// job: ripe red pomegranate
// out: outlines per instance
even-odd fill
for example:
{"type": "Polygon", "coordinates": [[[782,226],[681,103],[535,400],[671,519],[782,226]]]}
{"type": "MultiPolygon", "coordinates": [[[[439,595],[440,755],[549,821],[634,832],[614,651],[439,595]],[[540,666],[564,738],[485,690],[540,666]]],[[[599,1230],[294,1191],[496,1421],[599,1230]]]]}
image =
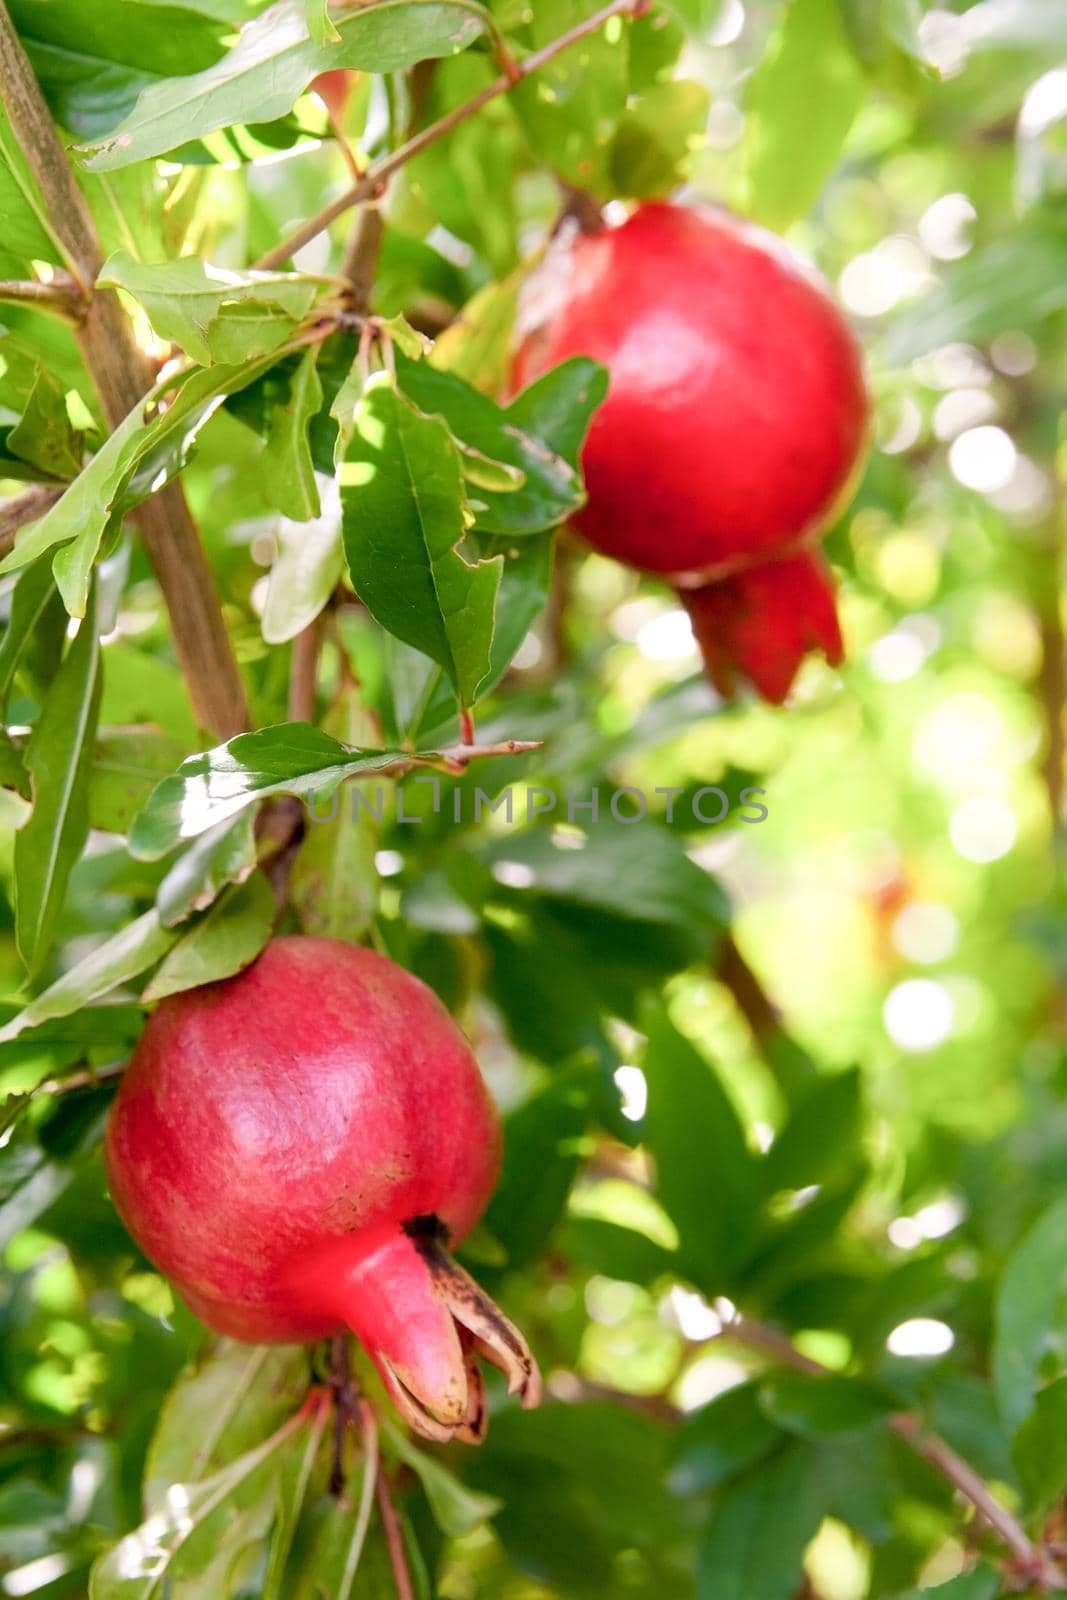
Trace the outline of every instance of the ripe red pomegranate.
{"type": "Polygon", "coordinates": [[[525,1406],[540,1400],[540,1376],[522,1336],[446,1252],[480,1217],[499,1173],[499,1124],[470,1045],[426,985],[374,952],[328,939],[290,936],[273,941],[254,964],[237,976],[164,999],[147,1023],[114,1103],[107,1132],[106,1162],[115,1203],[135,1240],[210,1328],[249,1342],[307,1342],[350,1327],[364,1344],[403,1417],[429,1439],[480,1441],[487,1419],[478,1355],[500,1366],[525,1406]]]}
{"type": "Polygon", "coordinates": [[[869,412],[858,348],[840,312],[772,235],[724,214],[663,203],[641,205],[623,224],[564,240],[550,254],[532,289],[526,320],[534,324],[519,352],[513,377],[521,387],[561,360],[583,354],[604,363],[611,377],[607,399],[595,416],[582,456],[589,499],[576,524],[596,548],[641,570],[671,577],[687,607],[713,683],[728,694],[739,667],[767,700],[784,700],[804,652],[820,643],[835,665],[843,654],[829,573],[813,543],[854,473],[864,444],[869,412]]]}

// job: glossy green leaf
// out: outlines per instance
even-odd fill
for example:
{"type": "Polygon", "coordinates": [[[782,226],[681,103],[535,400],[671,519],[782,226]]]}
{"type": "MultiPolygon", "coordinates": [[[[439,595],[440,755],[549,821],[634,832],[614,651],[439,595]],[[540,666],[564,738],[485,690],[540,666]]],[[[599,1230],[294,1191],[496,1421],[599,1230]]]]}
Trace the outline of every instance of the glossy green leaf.
{"type": "Polygon", "coordinates": [[[0,1029],[0,1043],[14,1039],[25,1030],[56,1018],[67,1016],[136,976],[158,961],[174,942],[177,934],[163,927],[155,910],[148,911],[98,946],[37,996],[21,1011],[0,1029]]]}
{"type": "Polygon", "coordinates": [[[581,505],[584,497],[575,459],[593,411],[606,394],[607,374],[594,363],[580,358],[554,368],[503,410],[456,375],[439,371],[427,362],[399,364],[401,389],[424,412],[442,417],[457,440],[492,459],[514,467],[524,474],[523,485],[504,494],[482,491],[476,497],[474,525],[482,531],[508,536],[525,535],[556,526],[581,505]]]}
{"type": "Polygon", "coordinates": [[[660,1007],[649,1005],[643,1068],[648,1087],[648,1104],[645,1117],[645,1142],[656,1163],[658,1196],[679,1231],[681,1261],[706,1294],[726,1293],[751,1241],[759,1204],[760,1176],[736,1112],[711,1067],[673,1025],[660,1007]]]}
{"type": "Polygon", "coordinates": [[[844,37],[837,0],[789,0],[767,51],[747,86],[745,149],[748,184],[748,210],[759,222],[781,231],[811,210],[836,162],[864,94],[864,76],[844,37]]]}
{"type": "Polygon", "coordinates": [[[49,952],[64,899],[69,875],[85,844],[89,826],[89,791],[93,746],[101,694],[101,666],[95,607],[91,604],[50,690],[26,747],[24,762],[32,780],[33,808],[30,818],[19,830],[15,842],[16,932],[19,952],[31,977],[39,971],[49,952]]]}
{"type": "Polygon", "coordinates": [[[346,461],[341,470],[344,550],[353,585],[367,609],[389,632],[426,654],[446,671],[463,706],[472,705],[489,671],[496,598],[502,561],[468,561],[456,548],[465,531],[465,502],[458,455],[445,422],[418,411],[398,390],[387,372],[374,375],[362,393],[346,461]]]}
{"type": "Polygon", "coordinates": [[[158,913],[164,926],[173,927],[210,906],[223,888],[232,883],[242,883],[250,876],[256,866],[255,813],[250,807],[201,834],[177,859],[160,885],[156,899],[158,913]]]}
{"type": "Polygon", "coordinates": [[[244,28],[239,40],[218,64],[200,72],[152,86],[142,94],[134,110],[106,137],[84,146],[91,153],[86,165],[100,171],[159,155],[235,122],[266,122],[285,114],[318,73],[343,67],[382,73],[400,70],[420,60],[447,56],[465,48],[484,31],[480,11],[470,5],[412,0],[409,5],[373,6],[334,17],[341,42],[319,44],[309,35],[304,0],[281,0],[244,28]]]}
{"type": "Polygon", "coordinates": [[[8,449],[49,476],[60,480],[72,478],[80,471],[84,451],[83,434],[72,425],[67,409],[63,387],[46,369],[40,369],[23,415],[7,436],[6,445],[8,449]]]}
{"type": "Polygon", "coordinates": [[[19,670],[34,665],[34,658],[46,654],[53,669],[58,666],[65,633],[66,617],[48,560],[41,557],[21,574],[14,588],[8,620],[0,646],[0,706],[5,706],[19,670]]]}
{"type": "Polygon", "coordinates": [[[269,795],[283,793],[306,796],[345,779],[378,772],[409,756],[398,750],[357,751],[350,748],[308,723],[286,723],[238,736],[224,744],[186,759],[177,772],[158,785],[131,830],[130,850],[142,859],[158,859],[184,840],[196,837],[269,795]]]}
{"type": "Polygon", "coordinates": [[[142,993],[143,1003],[152,1003],[166,996],[231,976],[250,964],[270,939],[276,914],[273,891],[262,873],[254,873],[244,882],[226,889],[168,952],[156,973],[142,993]]]}
{"type": "MultiPolygon", "coordinates": [[[[123,289],[142,305],[157,335],[180,346],[191,359],[205,366],[215,361],[233,362],[262,356],[286,339],[309,311],[323,287],[319,281],[288,272],[234,272],[192,257],[156,264],[143,263],[122,250],[111,256],[100,271],[98,286],[123,289]],[[241,350],[232,350],[236,332],[241,350]]],[[[298,417],[302,414],[301,397],[307,397],[314,383],[317,351],[310,346],[299,369],[290,426],[299,427],[298,417]]]]}

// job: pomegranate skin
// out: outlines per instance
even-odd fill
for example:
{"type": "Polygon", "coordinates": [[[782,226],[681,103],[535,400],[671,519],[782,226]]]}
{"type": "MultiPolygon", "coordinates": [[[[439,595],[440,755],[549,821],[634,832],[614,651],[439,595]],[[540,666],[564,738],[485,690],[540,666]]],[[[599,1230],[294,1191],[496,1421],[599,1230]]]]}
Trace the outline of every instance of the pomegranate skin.
{"type": "Polygon", "coordinates": [[[620,226],[578,236],[546,262],[541,286],[548,312],[519,350],[513,374],[520,388],[567,357],[586,355],[606,365],[610,376],[609,394],[594,419],[582,454],[589,501],[575,523],[599,550],[642,570],[695,580],[726,561],[772,552],[818,528],[853,475],[867,433],[868,407],[858,346],[838,309],[772,236],[727,214],[658,202],[643,204],[620,226]]]}
{"type": "Polygon", "coordinates": [[[164,999],[149,1019],[113,1104],[104,1146],[114,1203],[135,1240],[209,1327],[251,1342],[300,1342],[350,1328],[362,1339],[404,1416],[429,1437],[478,1439],[484,1427],[484,1393],[473,1355],[497,1361],[528,1404],[537,1399],[536,1370],[519,1336],[442,1247],[460,1241],[484,1210],[500,1168],[500,1126],[469,1044],[440,1002],[422,982],[376,953],[329,939],[290,937],[273,940],[255,963],[235,977],[164,999]]]}

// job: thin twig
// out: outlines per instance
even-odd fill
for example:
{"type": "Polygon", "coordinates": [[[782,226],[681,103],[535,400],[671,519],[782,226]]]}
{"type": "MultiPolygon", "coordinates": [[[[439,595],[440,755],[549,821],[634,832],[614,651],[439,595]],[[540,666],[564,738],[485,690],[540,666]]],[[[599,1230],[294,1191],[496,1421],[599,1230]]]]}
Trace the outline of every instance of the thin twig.
{"type": "Polygon", "coordinates": [[[731,992],[736,1004],[749,1026],[758,1045],[763,1046],[780,1028],[781,1022],[778,1010],[765,991],[759,979],[742,954],[732,937],[726,935],[719,944],[715,975],[731,992]]]}
{"type": "Polygon", "coordinates": [[[384,221],[379,207],[367,205],[361,210],[350,235],[343,259],[342,274],[351,286],[349,299],[350,309],[359,315],[369,311],[380,252],[384,236],[384,221]]]}
{"type": "MultiPolygon", "coordinates": [[[[1022,1576],[1048,1590],[1067,1590],[1067,1579],[1048,1552],[1032,1541],[1018,1520],[995,1499],[985,1482],[945,1441],[928,1429],[922,1417],[915,1412],[899,1412],[888,1417],[889,1425],[914,1451],[953,1485],[1009,1550],[1022,1576]]],[[[764,1353],[772,1360],[809,1376],[824,1377],[832,1370],[800,1352],[787,1336],[762,1324],[737,1316],[724,1323],[720,1337],[764,1353]]]]}
{"type": "Polygon", "coordinates": [[[288,721],[315,722],[315,696],[319,647],[321,636],[321,614],[314,618],[293,640],[291,658],[288,703],[288,721]]]}
{"type": "Polygon", "coordinates": [[[356,1410],[359,1397],[358,1388],[352,1380],[348,1335],[341,1333],[334,1336],[331,1342],[330,1385],[334,1403],[334,1424],[333,1449],[329,1491],[335,1498],[341,1499],[346,1485],[346,1475],[344,1465],[344,1451],[348,1427],[356,1418],[356,1410]]]}
{"type": "Polygon", "coordinates": [[[357,1401],[356,1418],[364,1453],[363,1477],[355,1527],[337,1594],[336,1600],[349,1600],[365,1542],[375,1498],[375,1492],[379,1468],[378,1436],[376,1419],[370,1403],[364,1399],[357,1401]]]}
{"type": "MultiPolygon", "coordinates": [[[[110,427],[115,428],[128,416],[155,381],[153,365],[137,344],[132,327],[114,293],[91,293],[103,262],[103,252],[87,203],[76,183],[37,82],[5,4],[0,0],[0,78],[7,117],[43,198],[48,228],[81,295],[92,296],[83,322],[75,330],[85,365],[110,427]]],[[[180,483],[174,480],[133,512],[167,606],[177,654],[199,722],[216,735],[225,738],[248,726],[247,703],[211,573],[180,483]]]]}
{"type": "Polygon", "coordinates": [[[123,1061],[82,1070],[61,1079],[51,1079],[37,1086],[30,1094],[29,1099],[43,1094],[56,1097],[82,1089],[96,1087],[104,1082],[122,1075],[126,1068],[127,1063],[123,1061]]]}
{"type": "Polygon", "coordinates": [[[4,556],[14,547],[16,535],[21,528],[42,516],[65,492],[66,485],[36,485],[0,504],[0,557],[4,556]]]}
{"type": "Polygon", "coordinates": [[[32,280],[0,280],[0,302],[31,305],[58,315],[74,323],[83,320],[87,306],[86,298],[70,275],[62,271],[57,271],[51,282],[32,280]]]}
{"type": "Polygon", "coordinates": [[[259,269],[268,270],[279,267],[347,210],[369,199],[378,197],[391,176],[422,151],[475,115],[487,105],[616,16],[646,14],[649,0],[613,0],[605,6],[514,66],[512,71],[502,73],[482,91],[414,135],[394,151],[370,165],[361,179],[263,256],[256,264],[259,269]]]}
{"type": "Polygon", "coordinates": [[[376,1489],[378,1505],[398,1600],[414,1600],[415,1591],[408,1564],[403,1532],[392,1497],[390,1484],[384,1470],[378,1470],[376,1489]]]}

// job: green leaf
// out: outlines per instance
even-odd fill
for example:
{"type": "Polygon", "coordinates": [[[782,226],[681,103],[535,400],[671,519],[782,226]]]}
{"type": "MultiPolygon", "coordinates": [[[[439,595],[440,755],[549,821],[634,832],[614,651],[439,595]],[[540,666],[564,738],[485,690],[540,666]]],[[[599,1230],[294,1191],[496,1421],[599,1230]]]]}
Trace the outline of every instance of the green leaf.
{"type": "Polygon", "coordinates": [[[29,529],[0,563],[0,574],[20,567],[58,545],[70,545],[57,555],[52,566],[69,613],[83,616],[91,571],[112,518],[158,490],[182,465],[195,437],[225,396],[244,387],[275,363],[274,353],[245,364],[198,369],[164,380],[141,401],[108,438],[58,502],[29,529]]]}
{"type": "Polygon", "coordinates": [[[445,422],[423,414],[398,392],[389,373],[375,373],[363,391],[345,465],[341,468],[344,548],[352,583],[364,605],[385,629],[443,666],[463,706],[471,705],[489,672],[495,603],[503,560],[468,563],[456,548],[464,533],[464,497],[458,454],[445,422]]]}
{"type": "Polygon", "coordinates": [[[0,105],[0,215],[4,220],[3,236],[0,240],[0,260],[12,263],[9,269],[14,273],[29,273],[31,262],[37,260],[55,264],[63,260],[52,234],[43,203],[20,146],[16,141],[5,110],[0,105]]]}
{"type": "Polygon", "coordinates": [[[32,978],[40,969],[50,949],[72,866],[81,854],[89,829],[88,797],[93,746],[101,694],[100,648],[93,601],[49,691],[26,748],[24,760],[32,782],[33,812],[17,833],[15,842],[16,932],[19,952],[32,978]]]}
{"type": "Polygon", "coordinates": [[[344,554],[341,539],[339,498],[334,480],[322,478],[318,486],[324,501],[321,513],[305,522],[281,518],[275,530],[278,548],[271,570],[262,620],[263,637],[270,644],[285,643],[294,638],[319,615],[340,581],[344,565],[344,554]]]}
{"type": "Polygon", "coordinates": [[[168,995],[231,976],[250,964],[270,940],[276,913],[275,897],[265,876],[257,871],[243,883],[227,888],[169,952],[142,994],[142,1003],[152,1003],[168,995]]]}
{"type": "Polygon", "coordinates": [[[68,1016],[153,965],[173,944],[178,935],[161,925],[157,912],[153,908],[98,946],[86,957],[68,970],[0,1029],[0,1044],[14,1039],[27,1029],[56,1018],[68,1016]]]}
{"type": "Polygon", "coordinates": [[[230,1589],[226,1581],[236,1562],[259,1551],[276,1513],[279,1473],[286,1455],[299,1447],[299,1434],[307,1430],[308,1420],[298,1413],[282,1425],[274,1434],[217,1473],[188,1487],[170,1482],[166,1498],[143,1525],[95,1563],[90,1578],[90,1600],[157,1600],[165,1593],[177,1600],[211,1600],[230,1589]]]}
{"type": "Polygon", "coordinates": [[[772,1145],[764,1164],[768,1192],[830,1183],[840,1178],[855,1165],[862,1126],[861,1080],[858,1070],[853,1069],[818,1082],[796,1109],[772,1145]]]}
{"type": "Polygon", "coordinates": [[[7,449],[55,479],[72,479],[80,471],[84,452],[84,435],[73,426],[69,417],[64,388],[46,369],[40,368],[23,415],[7,437],[7,449]]]}
{"type": "MultiPolygon", "coordinates": [[[[583,40],[581,52],[563,52],[538,73],[518,84],[509,96],[536,157],[576,186],[606,199],[611,193],[610,152],[615,126],[625,111],[629,86],[629,54],[626,28],[619,26],[597,30],[583,40]]],[[[529,11],[529,42],[534,49],[544,46],[598,9],[597,0],[542,0],[529,11]]]]}
{"type": "Polygon", "coordinates": [[[789,0],[777,29],[748,86],[744,153],[748,184],[748,210],[759,222],[780,231],[810,212],[840,155],[842,146],[864,97],[865,77],[845,40],[836,0],[789,0]]]}
{"type": "Polygon", "coordinates": [[[223,127],[241,122],[264,123],[285,115],[316,75],[327,70],[356,69],[378,73],[397,72],[423,59],[446,57],[464,49],[485,30],[481,9],[464,3],[430,3],[426,0],[365,8],[334,17],[340,43],[317,43],[308,32],[304,0],[281,0],[244,28],[237,43],[219,63],[201,72],[153,85],[142,93],[135,108],[107,138],[93,140],[83,148],[93,152],[85,165],[97,172],[163,154],[223,127]]]}
{"type": "Polygon", "coordinates": [[[803,1553],[830,1507],[826,1504],[827,1486],[814,1468],[808,1447],[799,1444],[783,1450],[770,1464],[763,1464],[728,1487],[717,1500],[701,1544],[698,1557],[697,1600],[792,1600],[803,1579],[803,1553]]]}
{"type": "Polygon", "coordinates": [[[783,1372],[764,1380],[759,1389],[760,1405],[769,1418],[785,1431],[811,1439],[833,1438],[841,1434],[864,1430],[885,1420],[891,1414],[904,1408],[905,1402],[888,1387],[863,1378],[834,1374],[809,1377],[799,1373],[783,1372]]]}
{"type": "Polygon", "coordinates": [[[161,1409],[147,1457],[144,1490],[145,1504],[152,1510],[164,1504],[171,1484],[194,1484],[215,1475],[274,1433],[305,1399],[310,1379],[307,1350],[299,1346],[254,1346],[221,1339],[206,1357],[182,1373],[169,1391],[161,1409]]]}
{"type": "Polygon", "coordinates": [[[703,85],[685,79],[655,84],[637,98],[618,121],[610,156],[613,187],[620,196],[660,197],[669,195],[684,178],[686,161],[700,142],[708,116],[709,92],[703,85]]]}
{"type": "MultiPolygon", "coordinates": [[[[377,909],[379,894],[376,854],[380,833],[375,795],[368,795],[366,805],[358,804],[358,779],[348,788],[333,791],[332,804],[324,821],[319,804],[309,806],[304,837],[289,879],[289,896],[302,930],[309,934],[358,942],[364,937],[377,909]]],[[[341,736],[349,748],[377,735],[374,717],[364,709],[357,687],[345,690],[324,721],[324,730],[341,736]]]]}
{"type": "Polygon", "coordinates": [[[494,1496],[481,1493],[467,1487],[439,1461],[429,1456],[388,1420],[383,1419],[380,1428],[396,1456],[417,1475],[421,1483],[435,1521],[446,1538],[462,1538],[479,1528],[500,1509],[502,1502],[494,1496]]]}
{"type": "Polygon", "coordinates": [[[894,1600],[994,1600],[1003,1592],[1003,1576],[999,1570],[986,1562],[981,1562],[971,1570],[945,1582],[920,1589],[913,1589],[894,1597],[894,1600]]]}
{"type": "Polygon", "coordinates": [[[0,707],[6,707],[12,686],[20,669],[45,656],[54,672],[60,661],[66,626],[66,617],[48,561],[42,557],[21,574],[15,586],[8,621],[0,647],[0,707]]]}
{"type": "Polygon", "coordinates": [[[745,1258],[759,1210],[760,1176],[735,1109],[722,1088],[713,1069],[672,1024],[659,1005],[648,1006],[648,1042],[641,1062],[648,1086],[648,1104],[645,1119],[645,1142],[656,1163],[658,1196],[678,1230],[682,1263],[701,1288],[714,1295],[728,1290],[733,1272],[745,1258]]]}
{"type": "Polygon", "coordinates": [[[707,943],[725,923],[728,908],[719,883],[690,860],[678,838],[648,820],[630,825],[603,819],[585,825],[585,842],[580,849],[570,848],[547,828],[531,828],[493,842],[483,855],[498,872],[504,864],[522,868],[526,886],[520,891],[614,912],[627,919],[672,925],[707,943]]]}
{"type": "Polygon", "coordinates": [[[1043,1356],[1055,1349],[1063,1327],[1062,1304],[1067,1284],[1067,1199],[1062,1198],[1051,1205],[1026,1234],[1008,1259],[997,1296],[992,1361],[993,1379],[1001,1414],[1009,1429],[1017,1429],[1031,1411],[1039,1384],[1039,1372],[1043,1356]]]}
{"type": "Polygon", "coordinates": [[[342,38],[328,12],[328,0],[304,0],[308,29],[309,33],[317,44],[323,45],[337,42],[342,38]]]}
{"type": "Polygon", "coordinates": [[[160,885],[156,899],[159,916],[165,926],[173,927],[210,906],[223,888],[232,883],[243,883],[256,867],[256,844],[254,830],[254,811],[250,808],[200,835],[176,861],[160,885]]]}
{"type": "Polygon", "coordinates": [[[130,850],[141,859],[159,859],[185,839],[195,838],[267,796],[283,793],[305,796],[349,778],[373,774],[401,760],[416,759],[400,750],[353,751],[309,723],[286,723],[237,736],[224,744],[186,759],[175,773],[158,785],[131,830],[130,850]]]}
{"type": "Polygon", "coordinates": [[[581,1161],[581,1141],[590,1121],[590,1091],[588,1069],[574,1068],[559,1074],[546,1088],[534,1095],[508,1117],[505,1128],[505,1159],[502,1174],[484,1219],[492,1235],[501,1243],[512,1266],[520,1266],[534,1259],[565,1209],[570,1188],[581,1161]]]}
{"type": "Polygon", "coordinates": [[[288,1600],[286,1591],[287,1567],[299,1525],[312,1484],[312,1479],[326,1433],[331,1421],[330,1407],[320,1406],[313,1417],[304,1440],[283,1462],[278,1487],[278,1508],[271,1541],[268,1565],[260,1600],[288,1600]]]}
{"type": "Polygon", "coordinates": [[[321,408],[323,392],[318,372],[319,346],[309,346],[291,377],[287,403],[273,406],[260,464],[266,496],[286,517],[302,525],[321,515],[320,497],[308,435],[309,424],[321,408]]]}
{"type": "Polygon", "coordinates": [[[689,1416],[682,1422],[671,1480],[672,1487],[685,1494],[699,1493],[737,1476],[768,1456],[782,1440],[782,1433],[759,1404],[760,1386],[756,1380],[729,1389],[689,1416]]]}
{"type": "Polygon", "coordinates": [[[222,53],[226,30],[208,16],[195,15],[204,5],[152,4],[151,10],[139,0],[12,0],[11,13],[35,72],[55,117],[63,126],[86,138],[105,132],[133,108],[140,93],[152,83],[209,67],[222,53]]]}
{"type": "Polygon", "coordinates": [[[1016,1433],[1012,1449],[1014,1462],[1027,1496],[1028,1509],[1035,1515],[1044,1515],[1067,1488],[1067,1377],[1061,1377],[1039,1391],[1032,1411],[1016,1433]]]}
{"type": "MultiPolygon", "coordinates": [[[[287,272],[231,271],[189,256],[157,264],[142,263],[120,250],[105,262],[97,282],[99,287],[122,288],[141,304],[158,336],[179,345],[192,360],[204,366],[216,361],[250,360],[276,348],[307,315],[322,289],[322,281],[287,272]],[[241,349],[234,352],[235,329],[241,349]]],[[[298,370],[305,392],[314,384],[317,347],[309,347],[298,370]]]]}
{"type": "Polygon", "coordinates": [[[402,390],[423,412],[442,417],[457,440],[493,460],[510,465],[525,474],[522,487],[503,494],[479,493],[474,523],[479,530],[504,536],[526,535],[554,527],[580,507],[585,498],[575,459],[593,411],[607,392],[607,373],[594,362],[579,358],[551,370],[503,410],[454,374],[439,371],[427,363],[399,362],[398,368],[402,390]]]}
{"type": "Polygon", "coordinates": [[[668,1275],[677,1275],[678,1265],[676,1254],[636,1228],[619,1225],[598,1217],[579,1216],[569,1219],[562,1232],[561,1247],[567,1257],[606,1277],[647,1286],[668,1275]]]}
{"type": "Polygon", "coordinates": [[[503,281],[490,283],[479,290],[437,338],[429,357],[430,364],[438,370],[452,373],[491,398],[501,391],[506,383],[513,352],[513,337],[521,286],[533,264],[526,261],[503,281]]]}
{"type": "Polygon", "coordinates": [[[91,827],[122,834],[127,832],[157,783],[172,771],[187,749],[185,742],[151,727],[103,728],[97,738],[92,756],[88,802],[91,827]]]}

